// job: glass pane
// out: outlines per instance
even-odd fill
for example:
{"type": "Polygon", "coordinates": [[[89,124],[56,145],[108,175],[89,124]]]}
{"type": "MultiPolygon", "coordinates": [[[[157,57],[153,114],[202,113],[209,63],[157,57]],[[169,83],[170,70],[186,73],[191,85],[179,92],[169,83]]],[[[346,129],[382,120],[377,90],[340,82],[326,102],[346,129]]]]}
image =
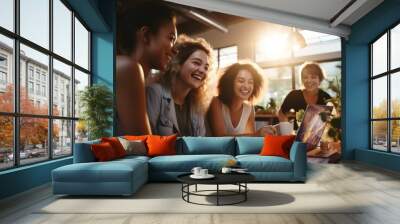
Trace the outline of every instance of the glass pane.
{"type": "Polygon", "coordinates": [[[394,69],[400,67],[400,24],[391,30],[391,69],[394,69]]]}
{"type": "Polygon", "coordinates": [[[372,60],[373,76],[387,71],[387,34],[385,34],[374,43],[373,42],[372,48],[373,52],[372,53],[372,60]]]}
{"type": "Polygon", "coordinates": [[[75,117],[80,117],[81,112],[80,101],[80,93],[84,90],[86,86],[89,86],[89,75],[80,71],[81,70],[75,69],[75,117]]]}
{"type": "Polygon", "coordinates": [[[397,72],[399,73],[391,74],[391,116],[400,118],[400,92],[398,88],[399,88],[400,84],[400,72],[397,72]]]}
{"type": "Polygon", "coordinates": [[[59,0],[53,0],[53,51],[71,61],[71,51],[72,45],[71,41],[72,35],[72,24],[71,20],[72,16],[72,12],[59,0]]]}
{"type": "Polygon", "coordinates": [[[373,121],[372,124],[372,133],[373,145],[373,149],[385,151],[387,151],[387,121],[373,121]]]}
{"type": "Polygon", "coordinates": [[[48,146],[48,119],[39,118],[21,117],[20,120],[20,164],[25,164],[37,162],[43,160],[49,159],[48,146]]]}
{"type": "Polygon", "coordinates": [[[373,108],[373,113],[372,118],[387,118],[387,77],[385,76],[377,79],[374,79],[372,84],[373,86],[372,100],[373,108]]]}
{"type": "Polygon", "coordinates": [[[13,144],[13,118],[9,116],[0,116],[0,166],[0,170],[5,168],[12,167],[14,163],[13,144]]]}
{"type": "Polygon", "coordinates": [[[34,0],[36,1],[28,0],[20,0],[20,32],[22,36],[31,41],[47,49],[49,45],[49,0],[34,0]]]}
{"type": "Polygon", "coordinates": [[[53,157],[58,157],[72,154],[72,121],[70,120],[53,120],[53,136],[52,134],[53,140],[53,157]]]}
{"type": "Polygon", "coordinates": [[[48,113],[49,100],[48,85],[48,65],[49,57],[46,55],[26,46],[21,43],[20,75],[20,107],[21,113],[30,114],[34,114],[47,115],[48,113]]]}
{"type": "Polygon", "coordinates": [[[71,66],[65,64],[55,59],[53,61],[53,115],[65,117],[72,117],[72,83],[71,66]]]}
{"type": "Polygon", "coordinates": [[[1,0],[0,3],[0,26],[7,29],[11,31],[14,31],[14,21],[13,23],[14,11],[13,0],[1,0]]]}
{"type": "Polygon", "coordinates": [[[391,122],[391,132],[392,130],[391,137],[391,151],[393,152],[400,153],[400,120],[394,120],[392,121],[391,122]]]}
{"type": "Polygon", "coordinates": [[[75,17],[75,63],[86,69],[89,69],[89,33],[79,20],[75,17]]]}
{"type": "Polygon", "coordinates": [[[271,99],[275,100],[278,108],[279,108],[287,94],[292,90],[292,82],[291,67],[278,67],[274,68],[269,68],[264,70],[263,76],[266,84],[266,90],[262,99],[258,104],[259,105],[266,107],[271,99]]]}
{"type": "Polygon", "coordinates": [[[213,49],[213,58],[215,58],[215,67],[219,68],[217,67],[219,67],[219,62],[218,57],[219,57],[218,53],[218,49],[213,49]]]}
{"type": "Polygon", "coordinates": [[[226,67],[236,62],[238,57],[237,46],[233,46],[231,47],[221,48],[219,51],[219,67],[222,68],[226,67]]]}
{"type": "Polygon", "coordinates": [[[84,120],[77,120],[79,121],[75,121],[75,143],[88,141],[88,131],[86,123],[84,120]]]}
{"type": "Polygon", "coordinates": [[[14,88],[13,57],[13,40],[2,35],[0,35],[0,50],[0,112],[14,112],[14,88]]]}

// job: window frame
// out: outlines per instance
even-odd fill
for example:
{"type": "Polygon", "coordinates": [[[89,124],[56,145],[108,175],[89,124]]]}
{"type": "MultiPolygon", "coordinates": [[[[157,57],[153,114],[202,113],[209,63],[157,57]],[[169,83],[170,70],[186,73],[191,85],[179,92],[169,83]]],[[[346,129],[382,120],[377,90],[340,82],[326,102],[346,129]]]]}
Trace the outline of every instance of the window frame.
{"type": "MultiPolygon", "coordinates": [[[[92,31],[80,16],[73,9],[66,0],[59,0],[71,13],[70,24],[71,22],[71,59],[67,59],[53,51],[53,31],[54,33],[53,24],[54,19],[53,16],[53,0],[47,0],[49,5],[49,45],[48,49],[39,45],[20,35],[20,0],[13,0],[13,11],[14,9],[13,22],[14,30],[12,31],[0,26],[0,35],[12,39],[13,43],[12,60],[13,64],[11,69],[14,81],[13,104],[13,112],[4,112],[0,111],[0,116],[11,117],[13,121],[13,165],[9,167],[0,168],[0,172],[17,168],[73,156],[75,139],[75,130],[76,122],[80,118],[75,116],[75,110],[72,106],[70,116],[59,116],[53,115],[53,58],[71,67],[71,105],[74,105],[76,96],[74,85],[75,79],[75,69],[87,74],[89,81],[88,86],[92,86],[92,60],[91,53],[92,45],[91,41],[92,35],[92,31]],[[45,94],[48,98],[47,101],[49,110],[46,115],[21,113],[20,108],[20,89],[21,85],[20,68],[21,63],[20,48],[21,44],[48,56],[48,64],[47,83],[45,89],[45,94]],[[20,118],[42,118],[47,119],[48,126],[47,145],[48,156],[39,161],[21,164],[20,151],[20,118]],[[53,123],[58,120],[71,121],[71,153],[67,155],[57,156],[53,155],[55,147],[53,145],[53,123]],[[88,70],[75,63],[75,18],[79,21],[88,32],[88,70]]],[[[30,79],[30,75],[29,70],[30,66],[27,62],[26,82],[33,81],[34,85],[38,83],[42,84],[41,71],[38,82],[36,82],[36,69],[33,70],[33,79],[30,79]]],[[[43,97],[42,93],[36,96],[43,97]]]]}
{"type": "MultiPolygon", "coordinates": [[[[237,52],[236,57],[236,61],[238,61],[239,55],[239,50],[238,45],[234,44],[233,44],[231,45],[230,45],[222,47],[214,48],[213,51],[214,49],[217,53],[216,58],[216,68],[219,69],[220,69],[220,51],[223,49],[234,47],[236,47],[237,52]]],[[[229,66],[228,64],[227,68],[229,66]]]]}
{"type": "Polygon", "coordinates": [[[368,73],[369,75],[368,81],[369,89],[369,150],[394,154],[398,155],[400,152],[392,152],[392,129],[391,125],[392,121],[400,121],[400,117],[392,117],[391,88],[391,80],[392,76],[400,71],[400,66],[391,70],[391,30],[397,26],[400,26],[400,21],[397,21],[386,29],[374,39],[368,43],[369,63],[368,73]],[[373,81],[382,77],[386,77],[387,95],[387,102],[386,109],[387,111],[386,118],[373,118],[373,81]],[[378,40],[386,34],[387,36],[387,60],[386,71],[375,75],[373,73],[373,44],[378,40]],[[386,150],[381,150],[374,148],[373,123],[377,121],[386,121],[387,130],[386,131],[387,138],[386,139],[386,150]]]}

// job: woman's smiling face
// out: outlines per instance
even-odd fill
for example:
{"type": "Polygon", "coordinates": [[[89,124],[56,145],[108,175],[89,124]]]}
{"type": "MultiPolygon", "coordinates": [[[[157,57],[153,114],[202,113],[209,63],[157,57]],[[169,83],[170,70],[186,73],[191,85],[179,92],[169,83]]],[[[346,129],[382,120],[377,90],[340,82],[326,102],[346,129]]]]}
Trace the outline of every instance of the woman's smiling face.
{"type": "Polygon", "coordinates": [[[235,78],[233,87],[235,96],[243,100],[248,100],[251,95],[252,95],[254,87],[254,79],[252,73],[245,69],[241,69],[238,73],[235,78]]]}
{"type": "Polygon", "coordinates": [[[317,90],[319,88],[321,81],[318,75],[307,71],[304,71],[302,75],[302,82],[306,90],[313,91],[317,90]]]}
{"type": "Polygon", "coordinates": [[[197,50],[191,54],[181,67],[180,75],[179,78],[187,85],[191,88],[197,89],[198,88],[202,85],[207,77],[209,70],[209,57],[205,51],[201,50],[197,50]]]}

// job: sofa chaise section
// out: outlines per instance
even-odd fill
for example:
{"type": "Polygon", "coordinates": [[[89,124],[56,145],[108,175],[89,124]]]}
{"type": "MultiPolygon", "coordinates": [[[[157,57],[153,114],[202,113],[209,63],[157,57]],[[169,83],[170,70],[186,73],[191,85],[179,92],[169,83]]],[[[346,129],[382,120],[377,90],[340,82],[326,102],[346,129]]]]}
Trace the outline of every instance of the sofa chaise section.
{"type": "Polygon", "coordinates": [[[129,156],[116,160],[104,162],[96,162],[90,149],[90,145],[96,142],[90,142],[88,143],[79,143],[75,144],[74,159],[75,163],[58,168],[52,171],[53,193],[56,194],[81,195],[130,195],[134,193],[143,185],[148,181],[148,157],[144,156],[129,156]]]}

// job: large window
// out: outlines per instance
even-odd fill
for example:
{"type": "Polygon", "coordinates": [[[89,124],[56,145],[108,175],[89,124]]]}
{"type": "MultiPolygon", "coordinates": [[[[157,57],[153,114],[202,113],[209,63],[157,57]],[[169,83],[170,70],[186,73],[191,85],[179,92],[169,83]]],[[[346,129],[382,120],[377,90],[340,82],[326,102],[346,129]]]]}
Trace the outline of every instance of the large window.
{"type": "Polygon", "coordinates": [[[382,35],[370,45],[371,59],[371,65],[370,84],[371,88],[370,92],[371,98],[371,113],[370,117],[371,123],[371,149],[396,153],[400,153],[400,91],[397,89],[400,84],[400,24],[390,29],[382,35]]]}
{"type": "Polygon", "coordinates": [[[73,106],[79,104],[79,92],[86,86],[90,85],[90,32],[87,27],[64,0],[0,0],[0,7],[0,165],[0,170],[6,169],[72,155],[72,148],[75,141],[74,136],[79,136],[79,140],[87,140],[85,125],[77,127],[80,113],[78,106],[73,106]]]}

